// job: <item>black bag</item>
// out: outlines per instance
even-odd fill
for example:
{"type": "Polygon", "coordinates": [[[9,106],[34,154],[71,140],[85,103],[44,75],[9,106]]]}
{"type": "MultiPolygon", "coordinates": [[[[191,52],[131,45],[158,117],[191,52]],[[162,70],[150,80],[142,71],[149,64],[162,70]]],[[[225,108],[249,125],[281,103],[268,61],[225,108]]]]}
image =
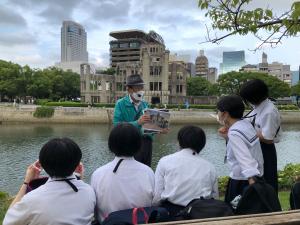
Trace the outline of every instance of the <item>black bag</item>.
{"type": "Polygon", "coordinates": [[[257,179],[255,183],[251,185],[248,186],[245,190],[243,195],[238,204],[236,209],[235,214],[239,215],[254,214],[262,213],[277,212],[282,210],[281,207],[278,197],[273,187],[265,182],[265,181],[261,179],[257,179]]]}
{"type": "Polygon", "coordinates": [[[233,216],[233,213],[231,207],[230,207],[224,202],[219,200],[211,199],[205,199],[202,197],[199,199],[195,199],[190,202],[178,215],[178,217],[182,217],[182,219],[186,220],[195,219],[199,219],[217,217],[233,216]]]}
{"type": "Polygon", "coordinates": [[[143,224],[159,222],[168,222],[169,220],[169,215],[168,211],[164,208],[160,207],[146,207],[144,208],[135,208],[123,210],[118,211],[110,213],[101,224],[103,225],[107,225],[134,224],[143,224]]]}
{"type": "Polygon", "coordinates": [[[294,184],[291,190],[290,197],[290,207],[292,210],[296,209],[300,209],[300,182],[298,182],[294,184]]]}

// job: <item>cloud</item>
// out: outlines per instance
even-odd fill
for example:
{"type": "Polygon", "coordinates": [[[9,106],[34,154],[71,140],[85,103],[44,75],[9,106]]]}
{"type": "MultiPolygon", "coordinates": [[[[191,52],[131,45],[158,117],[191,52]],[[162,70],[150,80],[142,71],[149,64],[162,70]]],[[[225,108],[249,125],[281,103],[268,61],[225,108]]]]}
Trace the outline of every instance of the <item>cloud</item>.
{"type": "Polygon", "coordinates": [[[36,38],[32,35],[24,32],[25,33],[2,33],[0,36],[0,45],[7,46],[24,45],[31,45],[36,43],[37,42],[36,38]]]}
{"type": "Polygon", "coordinates": [[[0,9],[0,25],[17,26],[26,26],[26,20],[20,15],[12,8],[4,7],[6,6],[1,6],[0,9]]]}

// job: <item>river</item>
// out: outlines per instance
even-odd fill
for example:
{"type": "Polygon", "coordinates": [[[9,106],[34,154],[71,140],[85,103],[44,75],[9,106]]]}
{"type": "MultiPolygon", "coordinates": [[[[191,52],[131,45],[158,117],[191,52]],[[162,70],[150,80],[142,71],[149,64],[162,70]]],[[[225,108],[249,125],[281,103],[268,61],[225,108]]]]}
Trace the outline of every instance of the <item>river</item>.
{"type": "MultiPolygon", "coordinates": [[[[113,157],[108,148],[107,143],[110,127],[109,125],[57,125],[59,124],[47,125],[20,124],[18,125],[0,125],[0,191],[4,191],[14,195],[23,181],[25,171],[27,166],[38,158],[40,147],[50,139],[56,137],[69,137],[76,141],[81,148],[83,153],[83,161],[85,168],[86,181],[89,182],[90,176],[93,171],[100,166],[110,161],[113,157]]],[[[300,163],[300,124],[296,125],[284,125],[283,130],[282,141],[277,144],[278,162],[278,169],[282,169],[287,163],[300,163]]],[[[225,143],[223,139],[218,136],[216,132],[218,127],[214,125],[199,125],[205,130],[207,137],[207,143],[201,154],[205,158],[215,165],[219,176],[228,175],[228,168],[224,163],[225,143]]],[[[173,125],[171,131],[166,135],[159,135],[155,137],[153,149],[153,163],[152,167],[155,168],[159,159],[163,156],[174,152],[179,149],[176,138],[177,133],[181,126],[173,125]]]]}

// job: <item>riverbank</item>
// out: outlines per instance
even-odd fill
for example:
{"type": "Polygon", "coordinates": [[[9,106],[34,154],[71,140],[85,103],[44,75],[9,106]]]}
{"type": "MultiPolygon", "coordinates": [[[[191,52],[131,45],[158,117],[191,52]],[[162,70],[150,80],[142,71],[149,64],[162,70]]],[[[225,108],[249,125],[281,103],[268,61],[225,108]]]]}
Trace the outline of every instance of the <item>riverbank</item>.
{"type": "MultiPolygon", "coordinates": [[[[53,116],[49,118],[37,118],[33,116],[37,106],[33,105],[25,105],[18,107],[10,107],[0,106],[0,124],[4,124],[35,123],[40,123],[44,124],[51,123],[76,124],[103,124],[112,123],[113,113],[113,108],[97,108],[89,107],[91,108],[81,107],[56,107],[53,116]]],[[[216,120],[210,115],[216,113],[212,110],[198,109],[183,109],[179,110],[170,110],[171,116],[171,124],[217,124],[216,120]]],[[[282,118],[282,123],[287,124],[300,124],[300,110],[292,110],[290,111],[280,111],[282,118]]]]}

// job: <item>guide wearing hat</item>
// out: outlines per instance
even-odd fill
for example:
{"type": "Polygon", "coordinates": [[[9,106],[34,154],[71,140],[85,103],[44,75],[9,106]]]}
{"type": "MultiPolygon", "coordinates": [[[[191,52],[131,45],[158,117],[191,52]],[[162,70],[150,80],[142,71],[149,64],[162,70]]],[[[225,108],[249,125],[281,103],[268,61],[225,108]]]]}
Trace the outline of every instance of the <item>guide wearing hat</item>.
{"type": "Polygon", "coordinates": [[[140,151],[134,156],[136,160],[149,166],[151,166],[152,154],[152,135],[144,134],[142,127],[142,125],[150,121],[150,117],[148,115],[144,115],[144,110],[148,108],[148,103],[143,100],[144,92],[144,82],[139,74],[134,74],[136,75],[131,75],[127,77],[126,85],[128,94],[124,97],[118,100],[115,106],[114,113],[113,124],[116,125],[123,122],[127,122],[133,125],[139,129],[143,135],[142,140],[142,146],[140,151]]]}

